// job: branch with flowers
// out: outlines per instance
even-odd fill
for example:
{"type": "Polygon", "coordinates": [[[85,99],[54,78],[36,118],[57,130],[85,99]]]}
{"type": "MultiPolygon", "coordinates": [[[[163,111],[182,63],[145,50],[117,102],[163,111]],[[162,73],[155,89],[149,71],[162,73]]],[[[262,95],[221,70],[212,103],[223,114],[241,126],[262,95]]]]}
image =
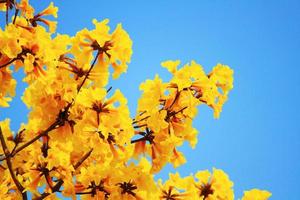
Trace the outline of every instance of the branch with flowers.
{"type": "MultiPolygon", "coordinates": [[[[178,173],[170,175],[168,181],[155,181],[154,177],[169,162],[176,168],[186,162],[184,155],[177,148],[187,141],[193,149],[197,142],[197,131],[192,124],[199,105],[206,105],[213,109],[215,118],[218,118],[233,86],[233,70],[226,65],[218,64],[208,73],[204,72],[203,67],[194,61],[181,66],[179,60],[162,62],[162,66],[170,72],[173,77],[166,83],[157,75],[139,85],[142,93],[137,105],[137,114],[132,120],[126,98],[118,88],[113,92],[108,85],[109,77],[116,79],[127,70],[132,55],[132,41],[120,24],[111,32],[107,19],[100,22],[93,20],[95,28],[91,30],[83,29],[74,36],[56,34],[56,21],[50,18],[57,18],[58,9],[52,2],[44,11],[36,12],[27,0],[0,0],[0,10],[5,12],[6,24],[0,32],[0,107],[7,107],[14,96],[17,82],[11,74],[23,68],[25,81],[28,85],[22,97],[23,101],[30,110],[27,123],[22,125],[17,133],[11,132],[9,119],[0,122],[0,137],[1,141],[0,158],[0,199],[57,199],[56,193],[60,193],[66,197],[88,199],[163,199],[168,200],[203,199],[234,199],[233,183],[225,172],[219,169],[199,171],[192,175],[182,178],[178,173]]],[[[265,200],[272,196],[268,191],[253,189],[244,192],[243,200],[265,200]]]]}

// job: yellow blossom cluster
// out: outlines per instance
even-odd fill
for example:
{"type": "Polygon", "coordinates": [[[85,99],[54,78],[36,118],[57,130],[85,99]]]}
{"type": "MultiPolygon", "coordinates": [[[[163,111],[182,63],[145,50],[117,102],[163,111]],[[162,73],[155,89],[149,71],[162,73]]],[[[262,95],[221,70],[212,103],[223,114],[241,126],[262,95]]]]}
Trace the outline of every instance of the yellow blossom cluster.
{"type": "MultiPolygon", "coordinates": [[[[120,24],[111,32],[108,19],[99,22],[93,19],[94,29],[83,29],[74,36],[56,34],[56,21],[58,9],[52,2],[42,11],[36,12],[27,0],[0,0],[0,10],[6,12],[6,26],[0,29],[0,107],[7,107],[15,94],[16,81],[11,74],[22,68],[24,75],[24,80],[28,85],[21,99],[30,110],[27,123],[21,125],[18,132],[11,131],[9,118],[0,122],[0,199],[56,199],[59,192],[65,197],[86,199],[139,200],[191,200],[195,199],[206,200],[234,200],[233,183],[225,172],[219,169],[199,171],[186,177],[181,177],[178,173],[170,175],[167,181],[155,180],[155,175],[169,162],[176,168],[186,162],[184,155],[177,148],[187,141],[193,149],[197,143],[197,130],[191,125],[197,113],[198,106],[204,104],[212,108],[216,118],[218,118],[233,86],[233,70],[226,65],[218,64],[209,73],[205,73],[202,66],[193,61],[179,68],[180,61],[166,61],[161,64],[171,73],[172,77],[168,82],[164,82],[157,74],[153,80],[148,79],[139,86],[142,94],[138,102],[136,117],[132,120],[126,98],[119,89],[113,90],[107,85],[111,75],[114,80],[126,71],[132,55],[132,41],[120,24]],[[7,14],[14,12],[10,20],[7,14]]],[[[253,189],[245,192],[241,200],[266,200],[272,195],[267,191],[253,189]]]]}

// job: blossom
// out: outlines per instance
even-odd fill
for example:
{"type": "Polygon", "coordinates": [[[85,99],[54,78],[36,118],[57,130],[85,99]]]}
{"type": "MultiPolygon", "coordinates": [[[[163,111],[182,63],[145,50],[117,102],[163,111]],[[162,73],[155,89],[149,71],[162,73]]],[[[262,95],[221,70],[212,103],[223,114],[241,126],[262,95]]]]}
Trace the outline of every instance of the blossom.
{"type": "Polygon", "coordinates": [[[252,190],[246,191],[244,193],[244,197],[243,195],[242,200],[265,200],[269,199],[270,196],[271,198],[271,193],[265,190],[253,189],[252,190]]]}

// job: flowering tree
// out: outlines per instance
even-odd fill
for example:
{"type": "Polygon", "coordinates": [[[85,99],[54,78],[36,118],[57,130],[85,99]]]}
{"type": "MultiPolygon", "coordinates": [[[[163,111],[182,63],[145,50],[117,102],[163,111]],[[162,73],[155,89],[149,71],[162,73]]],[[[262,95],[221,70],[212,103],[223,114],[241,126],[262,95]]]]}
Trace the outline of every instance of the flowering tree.
{"type": "MultiPolygon", "coordinates": [[[[230,91],[233,87],[233,71],[227,65],[217,64],[210,73],[205,73],[200,65],[193,61],[180,67],[180,61],[168,61],[161,63],[172,75],[172,79],[165,83],[158,75],[152,80],[147,80],[139,86],[143,93],[138,102],[138,106],[135,118],[131,118],[126,99],[119,89],[114,91],[107,87],[111,69],[114,80],[126,71],[132,52],[132,41],[120,24],[111,32],[107,20],[102,21],[92,20],[95,26],[93,30],[83,29],[74,36],[55,34],[56,22],[48,19],[49,16],[57,17],[58,8],[51,3],[44,11],[36,12],[27,0],[22,0],[18,3],[13,0],[0,0],[0,9],[6,13],[6,26],[0,29],[0,106],[6,108],[14,95],[17,81],[12,78],[12,73],[23,67],[24,80],[28,85],[22,99],[30,110],[27,124],[22,124],[18,132],[14,133],[10,130],[8,118],[0,123],[0,138],[1,142],[0,159],[0,199],[26,199],[30,196],[34,199],[57,199],[56,194],[61,192],[65,197],[88,199],[144,199],[183,200],[187,199],[226,200],[234,199],[233,184],[226,173],[219,169],[201,171],[186,177],[180,177],[179,173],[171,174],[168,181],[155,181],[154,177],[167,163],[171,163],[176,167],[185,163],[184,154],[176,149],[186,141],[194,148],[197,142],[197,130],[192,126],[192,122],[197,113],[197,106],[206,105],[213,109],[215,118],[218,118],[230,91]],[[9,21],[9,11],[13,14],[9,21]]],[[[256,189],[244,192],[243,200],[266,200],[272,195],[268,192],[256,189]]]]}

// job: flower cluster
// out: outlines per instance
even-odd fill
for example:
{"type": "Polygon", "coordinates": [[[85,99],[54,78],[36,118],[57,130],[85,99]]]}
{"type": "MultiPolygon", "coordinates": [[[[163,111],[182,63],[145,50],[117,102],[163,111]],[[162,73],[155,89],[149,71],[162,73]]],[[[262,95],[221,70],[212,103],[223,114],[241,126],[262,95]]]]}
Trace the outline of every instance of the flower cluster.
{"type": "MultiPolygon", "coordinates": [[[[160,180],[156,181],[155,176],[168,162],[177,167],[185,163],[185,157],[177,148],[187,141],[194,148],[197,143],[197,131],[192,124],[199,105],[207,105],[213,109],[214,116],[218,118],[233,86],[233,70],[226,65],[218,64],[209,73],[205,73],[202,66],[193,61],[181,67],[179,60],[162,62],[162,66],[170,72],[173,77],[166,83],[157,74],[153,80],[147,80],[139,86],[143,93],[138,101],[137,112],[132,120],[126,98],[119,89],[113,90],[107,85],[111,75],[114,80],[126,72],[132,53],[132,41],[120,23],[112,32],[107,19],[100,22],[93,20],[94,30],[83,29],[74,36],[56,34],[57,22],[52,18],[57,18],[58,8],[52,3],[44,10],[36,12],[27,0],[0,0],[0,10],[6,12],[6,26],[0,30],[0,107],[7,107],[15,94],[16,81],[11,74],[20,69],[24,71],[24,80],[28,85],[21,99],[30,110],[27,123],[21,125],[18,132],[11,131],[9,118],[0,122],[0,199],[27,199],[30,192],[32,199],[58,199],[57,192],[66,197],[86,199],[140,200],[145,199],[178,200],[199,199],[203,200],[234,199],[233,183],[225,172],[219,169],[201,171],[182,178],[178,173],[170,174],[170,178],[164,182],[160,180]],[[14,11],[11,20],[7,17],[14,11]]],[[[266,200],[271,196],[270,192],[254,189],[245,192],[243,200],[266,200]]]]}
{"type": "Polygon", "coordinates": [[[139,100],[138,105],[138,113],[134,122],[137,134],[141,136],[139,139],[133,140],[135,144],[135,155],[142,153],[147,153],[151,155],[152,159],[152,172],[158,172],[166,163],[171,162],[176,167],[185,162],[184,155],[175,148],[181,146],[183,142],[188,141],[192,147],[195,147],[197,140],[197,130],[192,127],[192,122],[197,113],[197,107],[203,103],[213,108],[215,117],[219,117],[223,105],[227,98],[228,92],[233,88],[233,71],[227,66],[219,64],[213,68],[212,72],[206,74],[201,66],[194,61],[185,65],[181,69],[176,69],[181,61],[167,61],[162,63],[162,66],[166,68],[174,75],[170,81],[165,83],[157,76],[152,80],[148,80],[141,84],[140,88],[143,92],[142,96],[139,100]]]}

